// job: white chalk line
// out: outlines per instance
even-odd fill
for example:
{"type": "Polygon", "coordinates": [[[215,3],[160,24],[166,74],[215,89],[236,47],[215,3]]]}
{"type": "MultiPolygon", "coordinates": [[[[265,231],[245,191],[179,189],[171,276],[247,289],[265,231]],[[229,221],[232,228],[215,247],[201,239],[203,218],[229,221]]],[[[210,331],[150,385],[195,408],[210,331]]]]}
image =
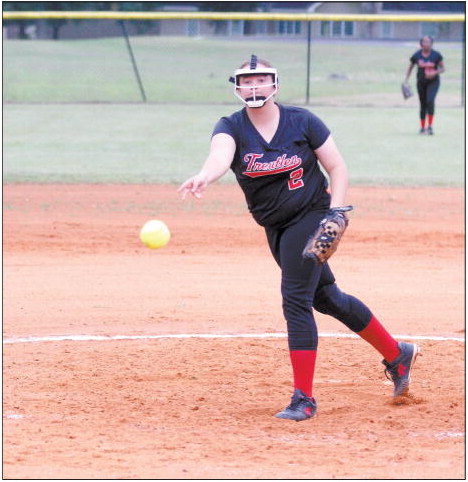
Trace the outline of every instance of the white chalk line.
{"type": "MultiPolygon", "coordinates": [[[[410,432],[409,435],[413,437],[427,437],[434,438],[439,440],[448,439],[457,439],[465,437],[465,432],[447,431],[441,432],[410,432]]],[[[28,415],[16,413],[6,413],[8,414],[3,414],[3,418],[9,420],[25,420],[31,417],[28,415]]],[[[336,382],[342,382],[340,381],[333,381],[336,382]]],[[[332,382],[332,380],[329,381],[332,382]]]]}
{"type": "MultiPolygon", "coordinates": [[[[170,339],[215,339],[250,338],[257,339],[280,338],[287,338],[287,333],[249,333],[245,334],[173,334],[151,335],[55,335],[39,337],[34,336],[24,337],[8,338],[3,340],[3,344],[32,343],[67,341],[108,341],[131,340],[147,340],[170,339]]],[[[466,340],[462,337],[428,336],[395,335],[395,339],[430,341],[450,341],[463,342],[466,340]]],[[[357,334],[335,333],[321,333],[318,337],[327,338],[359,338],[357,334]]]]}

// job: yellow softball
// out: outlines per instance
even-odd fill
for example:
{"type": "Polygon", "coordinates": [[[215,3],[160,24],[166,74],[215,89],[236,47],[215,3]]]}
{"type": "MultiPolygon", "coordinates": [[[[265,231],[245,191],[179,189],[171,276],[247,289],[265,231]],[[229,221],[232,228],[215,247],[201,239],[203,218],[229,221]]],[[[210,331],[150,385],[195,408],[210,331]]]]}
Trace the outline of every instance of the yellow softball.
{"type": "Polygon", "coordinates": [[[148,247],[152,249],[157,249],[162,247],[166,245],[169,241],[171,236],[170,231],[166,224],[160,220],[150,220],[145,223],[141,229],[140,234],[140,239],[143,244],[148,247]]]}

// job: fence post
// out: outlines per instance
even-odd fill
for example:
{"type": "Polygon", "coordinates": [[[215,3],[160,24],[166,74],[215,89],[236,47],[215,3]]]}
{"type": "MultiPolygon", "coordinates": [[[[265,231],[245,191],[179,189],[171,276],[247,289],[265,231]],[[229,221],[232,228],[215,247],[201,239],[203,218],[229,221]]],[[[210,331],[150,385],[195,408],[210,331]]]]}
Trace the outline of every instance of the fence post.
{"type": "Polygon", "coordinates": [[[138,83],[141,95],[144,102],[148,101],[147,100],[145,92],[139,73],[135,58],[134,57],[127,30],[124,21],[120,20],[118,23],[121,25],[122,31],[125,38],[127,47],[131,60],[133,67],[134,72],[138,83]]]}
{"type": "Polygon", "coordinates": [[[311,21],[308,21],[307,46],[307,72],[306,79],[307,77],[306,83],[307,81],[306,88],[306,105],[310,104],[309,103],[310,93],[310,80],[311,58],[311,21]]]}
{"type": "Polygon", "coordinates": [[[462,44],[462,58],[461,81],[461,106],[463,107],[465,103],[465,95],[466,91],[465,80],[466,58],[466,24],[467,23],[463,22],[462,27],[463,31],[462,44]]]}

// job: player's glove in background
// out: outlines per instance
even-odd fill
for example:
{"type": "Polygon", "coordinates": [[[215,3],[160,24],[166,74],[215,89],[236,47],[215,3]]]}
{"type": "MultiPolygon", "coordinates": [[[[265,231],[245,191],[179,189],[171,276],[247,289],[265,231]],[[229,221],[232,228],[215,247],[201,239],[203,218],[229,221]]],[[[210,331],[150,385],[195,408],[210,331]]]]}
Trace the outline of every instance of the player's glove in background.
{"type": "Polygon", "coordinates": [[[403,97],[405,100],[414,95],[410,85],[407,83],[402,83],[401,88],[403,96],[403,97]]]}

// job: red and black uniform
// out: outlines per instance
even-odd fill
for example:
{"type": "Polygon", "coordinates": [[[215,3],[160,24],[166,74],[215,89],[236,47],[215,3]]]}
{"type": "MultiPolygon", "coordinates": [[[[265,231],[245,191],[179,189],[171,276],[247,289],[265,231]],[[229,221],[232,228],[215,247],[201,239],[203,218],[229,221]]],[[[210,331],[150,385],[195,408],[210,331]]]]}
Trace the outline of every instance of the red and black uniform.
{"type": "Polygon", "coordinates": [[[271,142],[266,142],[249,119],[245,108],[228,117],[221,118],[212,134],[226,133],[236,141],[236,151],[231,167],[245,195],[249,209],[257,223],[264,227],[271,251],[282,272],[281,289],[283,300],[283,310],[287,323],[289,347],[292,352],[316,351],[318,342],[317,329],[312,309],[334,316],[355,332],[363,330],[371,321],[372,313],[361,301],[340,291],[328,264],[316,266],[312,261],[302,259],[302,252],[309,237],[315,230],[330,205],[330,196],[326,179],[319,166],[315,152],[329,137],[330,131],[318,117],[305,109],[278,104],[280,111],[279,126],[271,142]]]}
{"type": "Polygon", "coordinates": [[[302,252],[309,237],[317,228],[325,213],[329,208],[331,199],[326,178],[321,170],[315,151],[325,143],[330,135],[330,131],[320,119],[306,109],[278,104],[280,119],[276,133],[270,142],[266,141],[251,122],[245,108],[219,120],[212,134],[224,133],[229,135],[235,140],[236,148],[231,167],[244,194],[250,211],[257,223],[264,227],[271,252],[281,269],[281,290],[283,302],[283,311],[287,324],[289,348],[294,377],[294,386],[310,397],[312,391],[318,336],[313,309],[336,318],[376,348],[387,361],[393,361],[400,354],[397,343],[374,316],[366,305],[356,298],[341,291],[328,264],[318,265],[302,257],[302,252]]]}
{"type": "Polygon", "coordinates": [[[426,73],[430,73],[435,71],[443,60],[442,55],[437,51],[431,50],[428,55],[424,55],[422,49],[420,49],[411,56],[410,61],[413,64],[417,66],[417,87],[420,103],[420,117],[421,121],[425,120],[426,115],[433,116],[435,111],[435,98],[440,86],[440,76],[438,75],[430,79],[426,78],[426,73]]]}

